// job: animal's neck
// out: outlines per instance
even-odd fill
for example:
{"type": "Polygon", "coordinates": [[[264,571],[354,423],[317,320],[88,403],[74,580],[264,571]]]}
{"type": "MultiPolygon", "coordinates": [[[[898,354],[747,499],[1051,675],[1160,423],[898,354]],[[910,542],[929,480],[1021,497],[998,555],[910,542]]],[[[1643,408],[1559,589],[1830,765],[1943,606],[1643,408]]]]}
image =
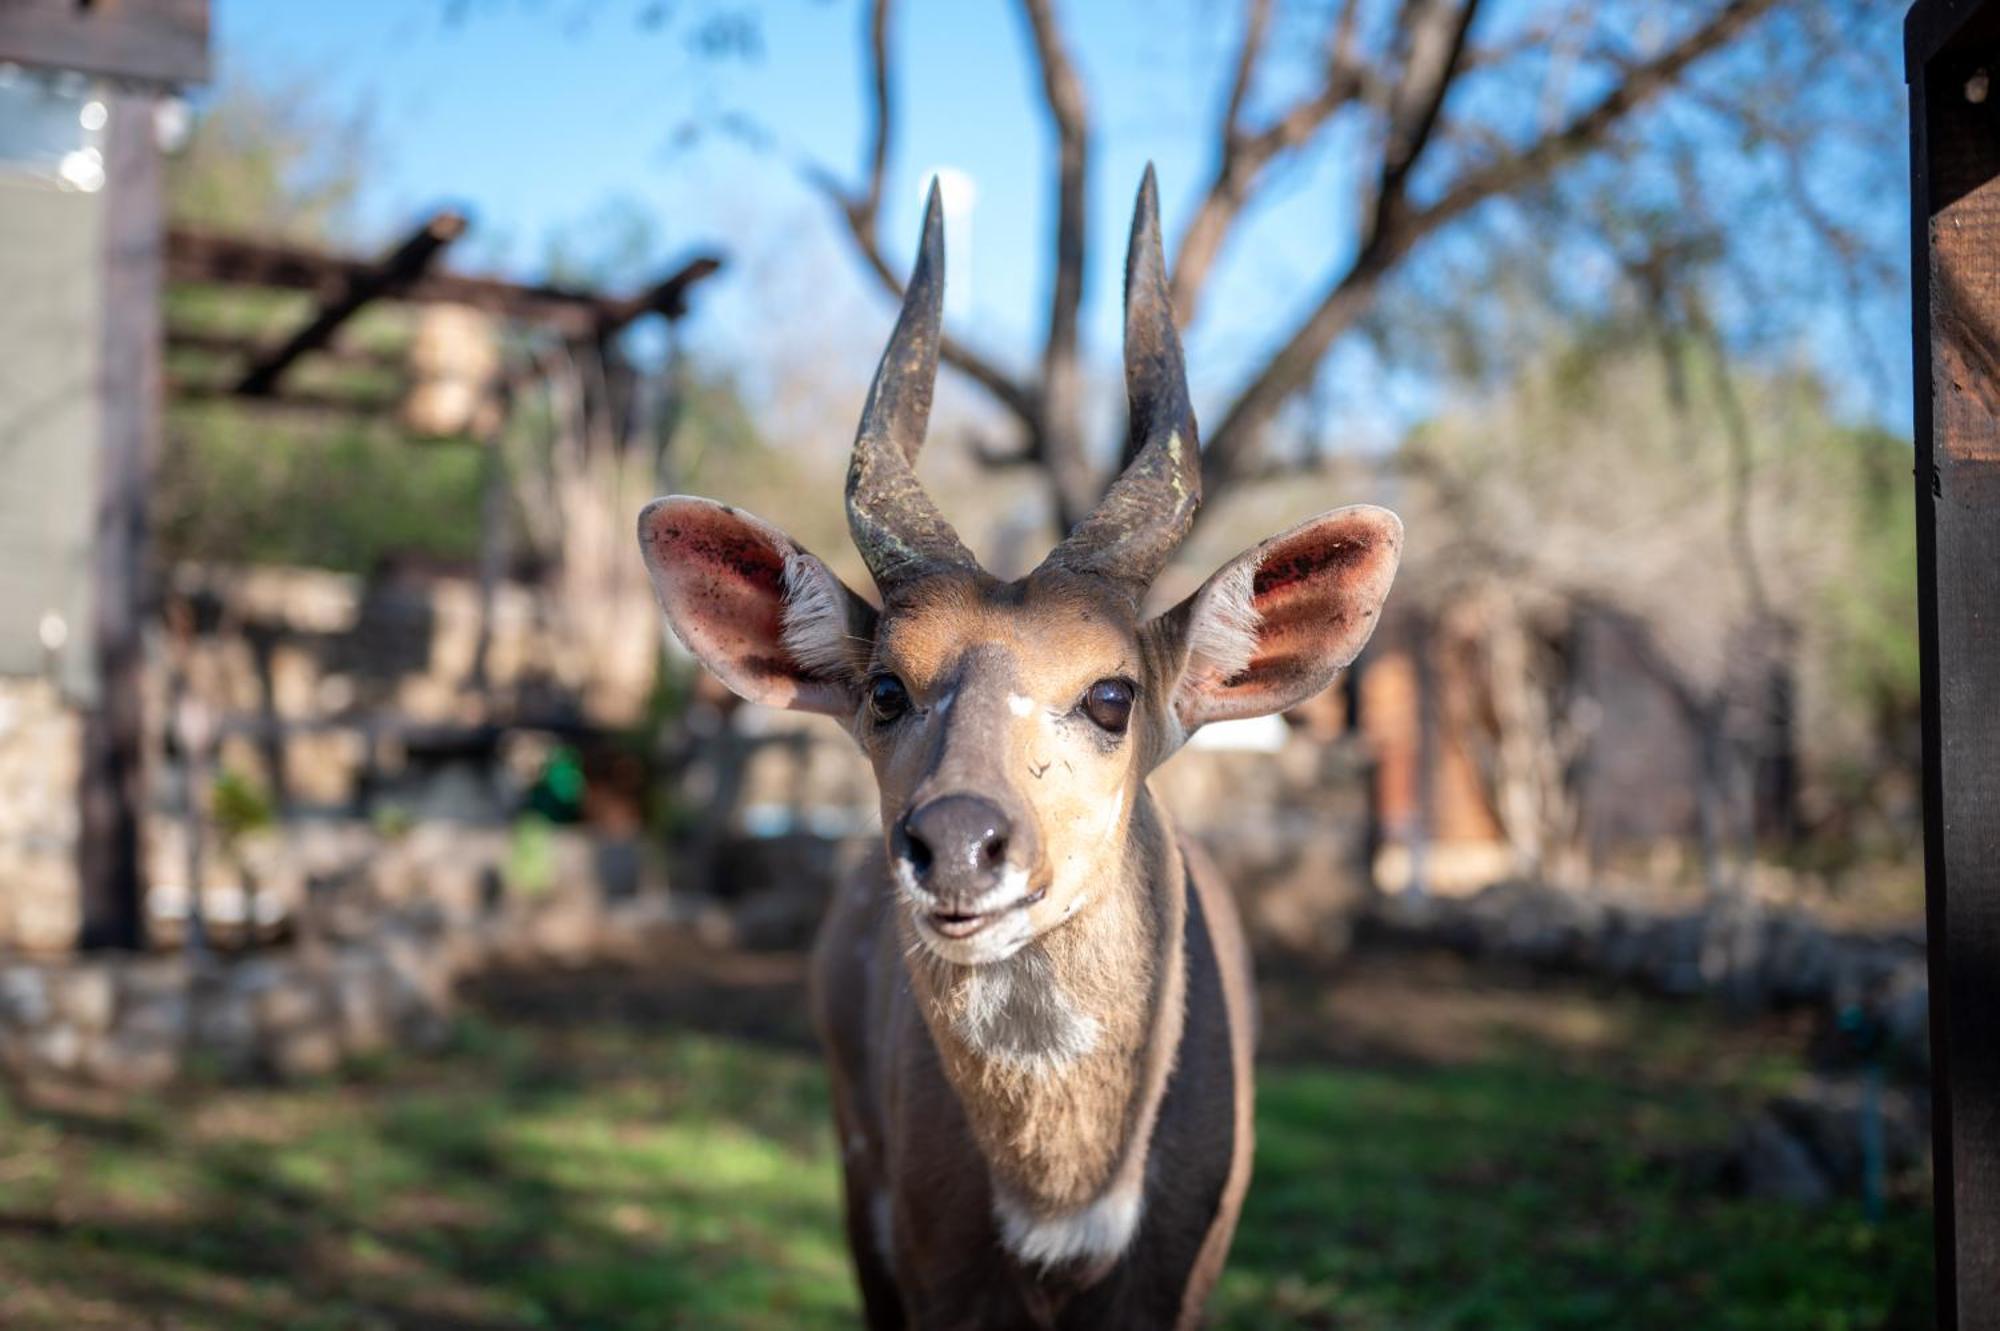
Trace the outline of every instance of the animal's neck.
{"type": "MultiPolygon", "coordinates": [[[[1080,913],[1002,962],[976,967],[949,966],[916,949],[910,953],[910,973],[921,1011],[993,1178],[1003,1228],[1073,1216],[1097,1203],[1128,1208],[1136,1222],[1148,1139],[1182,1029],[1184,989],[1185,868],[1169,827],[1149,794],[1135,802],[1125,844],[1107,847],[1080,913]]],[[[1049,1252],[1047,1260],[1081,1253],[1049,1252]]]]}

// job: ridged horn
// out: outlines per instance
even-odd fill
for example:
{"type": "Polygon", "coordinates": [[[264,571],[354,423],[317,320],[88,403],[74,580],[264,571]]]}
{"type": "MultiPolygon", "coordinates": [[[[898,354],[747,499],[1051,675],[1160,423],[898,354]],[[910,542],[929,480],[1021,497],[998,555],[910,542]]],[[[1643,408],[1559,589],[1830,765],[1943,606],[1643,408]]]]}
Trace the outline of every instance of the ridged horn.
{"type": "Polygon", "coordinates": [[[846,503],[851,537],[886,599],[897,587],[923,575],[951,568],[976,568],[976,561],[918,483],[912,467],[925,439],[939,360],[944,276],[942,212],[939,187],[933,179],[927,202],[918,256],[905,293],[902,309],[871,386],[854,446],[846,484],[846,503]]]}
{"type": "Polygon", "coordinates": [[[1095,576],[1126,589],[1136,606],[1190,528],[1201,499],[1199,442],[1165,271],[1154,169],[1149,163],[1139,188],[1126,264],[1124,348],[1129,427],[1120,474],[1091,514],[1078,524],[1046,560],[1044,565],[1095,576]]]}

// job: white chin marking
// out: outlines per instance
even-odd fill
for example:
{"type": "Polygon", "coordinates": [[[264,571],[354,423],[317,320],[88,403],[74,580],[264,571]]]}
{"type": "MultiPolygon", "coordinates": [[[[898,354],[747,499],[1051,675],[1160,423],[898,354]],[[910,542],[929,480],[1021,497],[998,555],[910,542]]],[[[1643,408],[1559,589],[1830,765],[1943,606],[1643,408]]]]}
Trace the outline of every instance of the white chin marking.
{"type": "MultiPolygon", "coordinates": [[[[912,910],[919,938],[934,955],[958,965],[978,965],[1004,959],[1018,951],[1031,937],[1032,927],[1026,907],[1010,911],[978,933],[962,939],[951,939],[933,930],[926,917],[940,907],[937,897],[919,885],[908,863],[897,859],[892,870],[899,891],[912,910]]],[[[1022,904],[1028,889],[1028,871],[1015,866],[1004,871],[997,885],[963,908],[965,914],[984,914],[1022,904]]]]}
{"type": "Polygon", "coordinates": [[[955,939],[936,932],[925,917],[934,905],[913,912],[917,938],[927,950],[941,960],[960,966],[982,966],[1009,959],[1032,939],[1032,928],[1026,910],[1014,911],[969,937],[955,939]]]}
{"type": "Polygon", "coordinates": [[[995,1198],[994,1210],[1004,1245],[1020,1260],[1046,1267],[1078,1260],[1099,1261],[1115,1259],[1127,1249],[1137,1231],[1142,1211],[1143,1192],[1136,1186],[1118,1186],[1079,1210],[1055,1216],[1038,1216],[1004,1198],[995,1198]]]}

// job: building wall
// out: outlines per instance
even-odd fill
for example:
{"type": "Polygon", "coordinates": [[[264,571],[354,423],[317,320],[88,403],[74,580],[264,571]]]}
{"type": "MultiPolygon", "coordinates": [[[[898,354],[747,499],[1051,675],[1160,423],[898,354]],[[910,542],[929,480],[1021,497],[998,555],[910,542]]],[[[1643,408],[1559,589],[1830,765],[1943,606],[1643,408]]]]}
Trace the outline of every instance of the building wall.
{"type": "Polygon", "coordinates": [[[0,159],[0,941],[42,950],[68,947],[78,927],[78,797],[82,732],[80,711],[94,692],[89,554],[97,480],[100,254],[103,195],[66,189],[0,159]]]}
{"type": "Polygon", "coordinates": [[[0,164],[0,676],[53,677],[67,697],[88,703],[92,677],[88,555],[96,481],[101,196],[62,189],[8,172],[0,164]]]}

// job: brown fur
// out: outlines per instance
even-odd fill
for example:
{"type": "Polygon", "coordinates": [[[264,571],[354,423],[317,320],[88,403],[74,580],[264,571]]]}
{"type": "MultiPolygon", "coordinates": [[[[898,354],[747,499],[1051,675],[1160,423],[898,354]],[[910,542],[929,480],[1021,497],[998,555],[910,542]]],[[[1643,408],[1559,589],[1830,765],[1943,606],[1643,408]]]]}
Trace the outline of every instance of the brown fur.
{"type": "Polygon", "coordinates": [[[811,1004],[829,1061],[845,1173],[848,1233],[871,1327],[1157,1328],[1193,1326],[1223,1265],[1250,1175],[1252,985],[1231,895],[1174,835],[1145,778],[1205,719],[1288,705],[1326,682],[1365,641],[1396,561],[1401,529],[1377,509],[1330,513],[1247,553],[1176,610],[1141,625],[1122,589],[1060,567],[1006,585],[975,571],[950,569],[897,586],[878,615],[843,588],[846,608],[791,617],[755,600],[779,593],[771,568],[824,570],[771,528],[696,500],[657,504],[646,546],[664,608],[685,640],[750,696],[841,714],[876,771],[885,829],[927,802],[974,795],[1006,816],[1010,866],[1028,890],[967,940],[928,931],[922,895],[877,854],[831,903],[813,956],[811,1004]],[[1089,721],[1080,700],[1101,679],[1131,680],[1136,703],[1122,736],[1089,721]],[[1253,634],[1254,648],[1232,675],[1190,658],[1190,642],[1235,642],[1253,634]],[[868,681],[887,673],[906,686],[909,710],[886,722],[870,713],[868,681]],[[745,548],[769,540],[780,561],[745,548]]]}
{"type": "Polygon", "coordinates": [[[1139,856],[1165,875],[1134,874],[1119,899],[1054,931],[1056,974],[1094,1011],[1119,1018],[1122,1035],[1061,1075],[1031,1079],[994,1066],[954,1036],[950,968],[909,956],[878,858],[861,868],[831,905],[812,959],[813,1010],[834,1075],[849,1204],[849,1233],[872,1327],[1161,1327],[1194,1325],[1223,1263],[1247,1186],[1251,1159],[1251,1001],[1248,964],[1232,899],[1195,856],[1184,856],[1149,795],[1137,820],[1149,830],[1139,856]],[[992,1211],[994,1186],[1019,1190],[1054,1211],[1094,1197],[1121,1167],[1144,1177],[1147,1198],[1139,1235],[1108,1267],[1045,1271],[1014,1262],[1002,1249],[992,1211]],[[876,1197],[888,1199],[894,1248],[882,1252],[871,1211],[876,1197]],[[1118,950],[1135,942],[1131,931],[1152,934],[1150,965],[1140,968],[1118,950]]]}

